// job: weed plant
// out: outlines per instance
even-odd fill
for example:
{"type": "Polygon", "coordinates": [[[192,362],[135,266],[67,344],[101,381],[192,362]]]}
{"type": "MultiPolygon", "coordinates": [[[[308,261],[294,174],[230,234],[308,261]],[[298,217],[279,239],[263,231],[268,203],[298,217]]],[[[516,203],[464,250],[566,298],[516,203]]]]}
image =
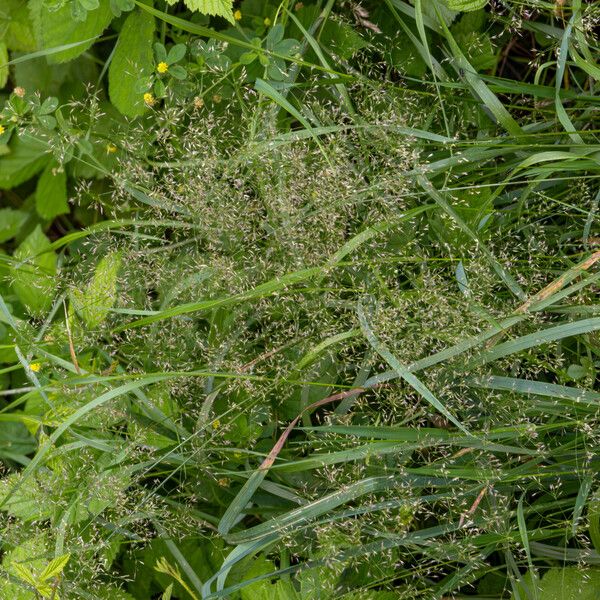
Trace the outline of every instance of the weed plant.
{"type": "MultiPolygon", "coordinates": [[[[598,208],[597,2],[495,2],[451,0],[261,5],[254,2],[187,5],[229,22],[163,6],[102,3],[97,9],[79,0],[57,6],[85,24],[51,47],[55,28],[35,35],[39,54],[13,59],[0,136],[9,158],[0,160],[0,176],[10,205],[1,216],[0,349],[3,405],[0,409],[2,598],[24,600],[44,598],[293,600],[351,598],[568,600],[600,598],[600,516],[598,482],[598,338],[596,213],[598,208]],[[119,41],[101,40],[88,51],[102,69],[95,83],[66,104],[15,87],[26,74],[18,65],[58,55],[81,69],[89,58],[68,52],[88,43],[75,38],[105,12],[119,41]],[[134,76],[125,66],[133,51],[149,66],[134,76]],[[108,103],[101,84],[109,68],[108,103]]],[[[47,4],[32,2],[33,27],[47,4]]]]}

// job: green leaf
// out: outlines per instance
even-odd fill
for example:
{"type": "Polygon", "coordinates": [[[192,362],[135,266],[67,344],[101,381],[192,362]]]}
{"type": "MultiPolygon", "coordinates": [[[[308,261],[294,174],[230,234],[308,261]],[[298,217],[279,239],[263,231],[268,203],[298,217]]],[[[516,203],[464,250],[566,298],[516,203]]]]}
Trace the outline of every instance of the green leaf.
{"type": "Polygon", "coordinates": [[[181,66],[179,65],[174,65],[169,69],[169,73],[175,78],[179,80],[183,80],[187,78],[187,73],[185,69],[181,66]]]}
{"type": "Polygon", "coordinates": [[[9,50],[27,52],[31,52],[36,50],[36,46],[29,14],[27,3],[20,0],[2,0],[0,11],[0,33],[9,50]]]}
{"type": "Polygon", "coordinates": [[[27,219],[28,214],[22,211],[21,211],[8,208],[0,209],[0,244],[16,236],[20,229],[27,219]]]}
{"type": "Polygon", "coordinates": [[[70,211],[67,199],[67,177],[65,171],[55,161],[51,161],[47,165],[44,171],[38,181],[35,194],[37,212],[44,220],[51,220],[58,215],[66,214],[70,211]]]}
{"type": "Polygon", "coordinates": [[[447,0],[448,7],[452,10],[466,12],[478,10],[482,8],[487,4],[487,0],[447,0]]]}
{"type": "Polygon", "coordinates": [[[8,80],[9,72],[9,67],[6,65],[9,61],[7,44],[3,41],[0,41],[0,89],[4,88],[8,80]]]}
{"type": "Polygon", "coordinates": [[[139,93],[137,84],[139,80],[149,76],[153,70],[153,41],[155,25],[154,18],[146,12],[136,11],[128,16],[120,33],[115,52],[109,68],[109,95],[114,106],[123,114],[130,117],[141,116],[146,110],[142,94],[139,93]]]}
{"type": "MultiPolygon", "coordinates": [[[[46,520],[53,515],[55,508],[54,504],[55,500],[50,497],[45,490],[49,484],[49,474],[43,475],[39,474],[28,479],[14,494],[6,503],[2,509],[12,516],[17,517],[25,522],[38,521],[46,520]]],[[[21,474],[15,473],[0,480],[0,499],[3,499],[21,478],[21,474]]]]}
{"type": "Polygon", "coordinates": [[[213,16],[221,16],[233,24],[235,24],[235,20],[233,16],[233,0],[184,0],[185,4],[190,10],[213,16]]]}
{"type": "Polygon", "coordinates": [[[14,571],[20,579],[24,581],[33,587],[37,587],[37,583],[35,578],[32,572],[25,566],[20,563],[15,563],[12,567],[14,571]]]}
{"type": "MultiPolygon", "coordinates": [[[[175,63],[181,60],[185,56],[186,52],[186,48],[185,44],[177,44],[169,50],[168,54],[165,59],[160,59],[166,61],[170,65],[175,63]]],[[[156,49],[157,44],[154,48],[156,49]]]]}
{"type": "Polygon", "coordinates": [[[47,147],[44,143],[27,136],[13,136],[9,149],[9,154],[4,155],[0,160],[0,188],[9,189],[21,184],[29,179],[43,168],[49,159],[47,152],[47,147]]]}
{"type": "Polygon", "coordinates": [[[113,253],[104,257],[98,265],[91,281],[83,292],[77,289],[73,290],[71,297],[75,309],[86,325],[91,328],[96,328],[104,321],[116,301],[118,272],[121,264],[121,256],[117,253],[113,253]]]}
{"type": "MultiPolygon", "coordinates": [[[[537,589],[540,600],[578,600],[597,600],[600,596],[600,569],[595,568],[585,569],[577,567],[568,567],[564,568],[550,568],[537,585],[537,589]]],[[[532,585],[531,573],[528,571],[523,578],[530,593],[532,585]]],[[[529,598],[522,584],[517,585],[521,598],[529,598]]]]}
{"type": "Polygon", "coordinates": [[[61,574],[64,569],[70,558],[70,554],[68,553],[57,557],[52,560],[44,569],[40,574],[38,579],[43,582],[54,577],[61,574]]]}
{"type": "Polygon", "coordinates": [[[39,226],[24,240],[14,253],[15,264],[11,267],[11,274],[13,278],[13,288],[19,299],[31,315],[40,316],[49,310],[52,304],[56,270],[56,255],[52,250],[48,251],[50,242],[39,226]]]}
{"type": "Polygon", "coordinates": [[[98,9],[87,12],[83,21],[77,21],[72,18],[70,3],[66,3],[56,10],[51,10],[43,0],[30,0],[30,6],[31,16],[33,21],[36,40],[40,49],[45,50],[64,45],[83,42],[77,46],[46,56],[49,63],[57,63],[71,60],[87,50],[109,24],[113,17],[109,0],[101,0],[98,9]]]}

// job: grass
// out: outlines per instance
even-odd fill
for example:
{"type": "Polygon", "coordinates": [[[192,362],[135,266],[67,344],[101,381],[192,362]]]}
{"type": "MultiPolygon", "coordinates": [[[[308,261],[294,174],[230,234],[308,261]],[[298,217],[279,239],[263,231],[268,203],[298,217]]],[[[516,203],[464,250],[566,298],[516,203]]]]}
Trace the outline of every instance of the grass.
{"type": "MultiPolygon", "coordinates": [[[[193,83],[207,95],[202,110],[172,96],[140,121],[118,122],[117,156],[111,164],[78,154],[104,178],[72,174],[72,210],[47,228],[50,244],[22,254],[9,241],[0,266],[6,272],[0,304],[3,362],[0,504],[3,586],[0,598],[95,598],[374,599],[593,599],[600,593],[600,517],[597,474],[599,395],[597,388],[600,318],[597,297],[598,122],[597,2],[498,2],[448,21],[428,3],[388,0],[359,7],[317,2],[312,22],[302,21],[286,1],[278,9],[287,36],[297,31],[300,49],[293,56],[267,48],[269,60],[284,59],[288,79],[242,80],[240,52],[254,50],[252,37],[233,29],[215,31],[185,14],[139,4],[162,24],[162,39],[192,44],[192,36],[211,37],[234,48],[229,68],[205,72],[193,83]],[[17,287],[21,274],[54,277],[49,305],[31,315],[17,287]],[[341,38],[327,41],[325,24],[344,21],[371,43],[344,57],[341,38]],[[207,104],[224,79],[232,93],[224,103],[207,104]],[[37,259],[52,253],[57,256],[57,275],[37,259]],[[44,592],[43,570],[60,558],[44,592]]],[[[26,182],[5,197],[18,201],[32,190],[26,182]]]]}

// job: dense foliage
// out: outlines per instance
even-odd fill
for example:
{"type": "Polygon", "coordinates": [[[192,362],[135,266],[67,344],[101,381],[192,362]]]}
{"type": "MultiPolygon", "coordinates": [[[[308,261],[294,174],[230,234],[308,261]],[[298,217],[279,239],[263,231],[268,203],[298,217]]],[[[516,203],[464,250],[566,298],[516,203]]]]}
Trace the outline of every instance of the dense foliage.
{"type": "Polygon", "coordinates": [[[598,0],[265,0],[2,0],[0,15],[0,599],[201,600],[438,599],[590,600],[600,598],[600,392],[595,378],[600,361],[597,208],[600,202],[598,0]]]}

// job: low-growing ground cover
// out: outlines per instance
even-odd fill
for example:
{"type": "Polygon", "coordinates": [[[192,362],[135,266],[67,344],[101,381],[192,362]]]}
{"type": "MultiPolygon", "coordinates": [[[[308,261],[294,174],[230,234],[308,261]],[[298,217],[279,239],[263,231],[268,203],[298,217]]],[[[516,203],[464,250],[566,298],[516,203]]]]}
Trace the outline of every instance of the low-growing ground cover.
{"type": "Polygon", "coordinates": [[[386,0],[382,2],[187,0],[183,3],[118,0],[10,0],[0,8],[0,427],[0,598],[313,600],[351,597],[369,600],[469,598],[547,600],[600,598],[600,494],[597,457],[600,396],[597,387],[600,317],[596,300],[600,258],[596,216],[599,199],[597,1],[386,0]]]}

